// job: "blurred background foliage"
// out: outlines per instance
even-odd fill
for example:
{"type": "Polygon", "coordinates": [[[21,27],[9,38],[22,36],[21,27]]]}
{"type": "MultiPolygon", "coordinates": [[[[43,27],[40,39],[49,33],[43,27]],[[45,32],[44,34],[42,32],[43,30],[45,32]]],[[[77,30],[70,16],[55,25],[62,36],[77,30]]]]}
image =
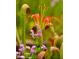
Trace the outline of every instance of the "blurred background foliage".
{"type": "Polygon", "coordinates": [[[16,11],[17,13],[20,9],[23,3],[24,4],[25,3],[29,5],[31,8],[32,13],[38,13],[40,11],[39,8],[40,4],[41,6],[45,4],[46,7],[48,8],[46,12],[46,15],[50,15],[59,16],[61,13],[62,15],[63,9],[63,3],[62,2],[64,1],[60,0],[58,1],[60,2],[56,3],[56,4],[53,8],[51,5],[51,1],[53,0],[16,0],[16,11]]]}

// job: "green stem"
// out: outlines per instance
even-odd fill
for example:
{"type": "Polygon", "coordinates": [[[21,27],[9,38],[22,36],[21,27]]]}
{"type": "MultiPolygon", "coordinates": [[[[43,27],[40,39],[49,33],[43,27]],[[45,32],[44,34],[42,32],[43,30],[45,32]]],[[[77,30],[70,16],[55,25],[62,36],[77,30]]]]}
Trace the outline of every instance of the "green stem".
{"type": "Polygon", "coordinates": [[[16,30],[16,41],[18,45],[19,47],[20,45],[20,40],[17,28],[16,30]]]}

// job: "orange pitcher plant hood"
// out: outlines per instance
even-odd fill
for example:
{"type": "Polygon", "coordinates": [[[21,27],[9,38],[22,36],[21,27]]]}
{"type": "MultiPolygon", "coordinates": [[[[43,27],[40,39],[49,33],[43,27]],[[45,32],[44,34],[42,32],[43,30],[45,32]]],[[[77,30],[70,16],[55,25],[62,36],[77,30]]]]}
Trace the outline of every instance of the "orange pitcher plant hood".
{"type": "Polygon", "coordinates": [[[51,22],[51,16],[48,16],[43,19],[43,23],[48,24],[51,22]]]}
{"type": "Polygon", "coordinates": [[[40,17],[41,16],[37,13],[38,14],[33,14],[32,17],[33,18],[35,23],[39,23],[40,17]]]}
{"type": "MultiPolygon", "coordinates": [[[[36,25],[38,25],[39,28],[41,28],[39,21],[40,23],[40,14],[38,12],[37,14],[33,14],[32,17],[33,18],[36,25]]],[[[48,25],[49,26],[51,22],[52,17],[50,16],[46,16],[48,17],[43,17],[42,19],[42,23],[48,25]]]]}

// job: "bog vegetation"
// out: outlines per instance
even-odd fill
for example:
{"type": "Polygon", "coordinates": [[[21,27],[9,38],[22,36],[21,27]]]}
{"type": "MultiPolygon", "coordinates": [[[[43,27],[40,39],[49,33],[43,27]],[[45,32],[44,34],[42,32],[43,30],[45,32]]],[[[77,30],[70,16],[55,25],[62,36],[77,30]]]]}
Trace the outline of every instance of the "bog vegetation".
{"type": "Polygon", "coordinates": [[[16,59],[63,59],[63,1],[61,0],[16,0],[16,59]]]}

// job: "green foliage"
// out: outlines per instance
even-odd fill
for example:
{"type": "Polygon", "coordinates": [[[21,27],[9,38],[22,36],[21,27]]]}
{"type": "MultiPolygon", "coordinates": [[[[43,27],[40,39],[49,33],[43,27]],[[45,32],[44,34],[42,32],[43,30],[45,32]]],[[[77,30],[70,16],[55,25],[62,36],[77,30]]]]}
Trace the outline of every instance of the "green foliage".
{"type": "Polygon", "coordinates": [[[63,59],[63,45],[61,45],[60,50],[60,58],[63,59]]]}
{"type": "Polygon", "coordinates": [[[45,30],[43,30],[43,36],[45,37],[42,37],[46,40],[50,39],[48,38],[51,37],[51,30],[49,29],[45,30]]]}
{"type": "Polygon", "coordinates": [[[26,59],[28,59],[29,56],[30,58],[30,53],[25,53],[24,55],[26,59]]]}
{"type": "Polygon", "coordinates": [[[37,46],[36,51],[38,54],[41,50],[41,48],[39,47],[38,48],[37,46]]]}
{"type": "Polygon", "coordinates": [[[55,51],[53,51],[53,55],[52,53],[51,59],[60,59],[60,55],[59,52],[55,51]]]}
{"type": "Polygon", "coordinates": [[[62,0],[58,0],[60,1],[54,6],[55,7],[51,10],[55,12],[52,12],[52,15],[56,16],[60,16],[58,15],[62,14],[63,10],[63,4],[62,0]]]}
{"type": "Polygon", "coordinates": [[[32,58],[30,59],[36,59],[36,55],[34,54],[32,54],[32,58]]]}
{"type": "Polygon", "coordinates": [[[56,43],[56,45],[55,43],[56,47],[58,47],[60,49],[62,42],[63,41],[59,39],[56,43]]]}

